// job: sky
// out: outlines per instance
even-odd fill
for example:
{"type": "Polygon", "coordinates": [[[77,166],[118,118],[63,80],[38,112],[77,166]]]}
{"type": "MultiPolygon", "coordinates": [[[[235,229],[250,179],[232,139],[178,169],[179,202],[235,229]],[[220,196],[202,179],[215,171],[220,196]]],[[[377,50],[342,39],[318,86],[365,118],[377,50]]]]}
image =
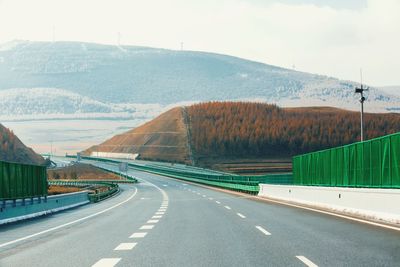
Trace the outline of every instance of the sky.
{"type": "Polygon", "coordinates": [[[179,50],[182,42],[184,50],[206,51],[227,54],[296,70],[326,75],[348,80],[359,81],[362,67],[364,83],[375,86],[400,85],[400,0],[224,0],[144,0],[0,0],[0,44],[15,39],[38,41],[80,41],[110,44],[134,45],[147,46],[179,50]]]}

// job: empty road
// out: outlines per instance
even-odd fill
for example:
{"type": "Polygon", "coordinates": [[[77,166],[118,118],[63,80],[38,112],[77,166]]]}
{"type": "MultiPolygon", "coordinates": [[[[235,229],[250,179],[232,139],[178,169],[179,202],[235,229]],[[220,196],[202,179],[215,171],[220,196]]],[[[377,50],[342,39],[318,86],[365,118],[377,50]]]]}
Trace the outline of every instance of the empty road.
{"type": "MultiPolygon", "coordinates": [[[[129,173],[139,178],[140,183],[132,185],[121,185],[122,192],[108,200],[41,218],[0,227],[0,266],[58,266],[248,266],[400,266],[400,232],[344,219],[311,211],[257,200],[250,197],[234,195],[160,176],[142,172],[130,170],[129,173]]],[[[104,166],[116,166],[104,163],[94,163],[104,166]]]]}

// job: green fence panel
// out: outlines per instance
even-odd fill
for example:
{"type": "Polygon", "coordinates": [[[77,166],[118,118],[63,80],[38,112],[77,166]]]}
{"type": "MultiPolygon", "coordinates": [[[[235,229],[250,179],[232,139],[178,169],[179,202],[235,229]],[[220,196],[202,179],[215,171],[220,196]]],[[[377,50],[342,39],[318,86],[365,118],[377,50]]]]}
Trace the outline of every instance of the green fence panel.
{"type": "Polygon", "coordinates": [[[391,136],[391,168],[392,186],[396,186],[400,187],[400,135],[393,135],[395,136],[391,136]]]}
{"type": "Polygon", "coordinates": [[[391,185],[391,159],[390,139],[383,139],[381,140],[382,152],[382,170],[381,168],[382,176],[382,184],[387,185],[391,185]]]}
{"type": "Polygon", "coordinates": [[[13,199],[34,197],[45,196],[47,195],[47,172],[45,166],[40,166],[8,162],[0,161],[0,199],[13,199]]]}
{"type": "Polygon", "coordinates": [[[371,172],[372,186],[377,187],[381,185],[382,183],[382,171],[381,173],[382,167],[382,151],[381,140],[379,139],[377,140],[372,140],[371,143],[371,172]]]}
{"type": "Polygon", "coordinates": [[[350,150],[349,146],[345,146],[342,150],[343,154],[343,181],[342,186],[349,186],[350,182],[350,150]]]}
{"type": "Polygon", "coordinates": [[[394,188],[400,188],[400,133],[398,133],[378,138],[345,146],[325,150],[298,156],[293,158],[293,180],[294,184],[305,185],[348,186],[353,187],[371,187],[394,188]]]}

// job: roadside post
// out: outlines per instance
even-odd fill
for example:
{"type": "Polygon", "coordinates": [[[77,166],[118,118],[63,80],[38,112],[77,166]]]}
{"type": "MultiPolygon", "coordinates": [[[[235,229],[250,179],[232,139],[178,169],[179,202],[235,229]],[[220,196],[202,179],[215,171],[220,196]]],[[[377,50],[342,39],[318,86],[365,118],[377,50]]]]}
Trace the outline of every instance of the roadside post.
{"type": "Polygon", "coordinates": [[[120,162],[119,165],[120,178],[122,179],[122,173],[124,173],[125,171],[127,177],[128,165],[128,163],[126,162],[120,162]]]}

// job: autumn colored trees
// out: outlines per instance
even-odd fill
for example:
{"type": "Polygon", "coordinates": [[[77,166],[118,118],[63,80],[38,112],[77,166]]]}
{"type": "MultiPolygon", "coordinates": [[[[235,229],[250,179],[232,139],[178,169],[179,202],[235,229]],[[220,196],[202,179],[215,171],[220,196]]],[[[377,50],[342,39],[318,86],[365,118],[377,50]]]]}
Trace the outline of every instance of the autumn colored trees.
{"type": "Polygon", "coordinates": [[[37,164],[41,165],[46,163],[43,158],[35,153],[34,151],[24,145],[12,131],[5,127],[0,124],[0,160],[12,162],[17,162],[29,164],[37,164]]]}
{"type": "MultiPolygon", "coordinates": [[[[249,157],[270,156],[289,156],[347,144],[359,141],[360,123],[359,113],[330,108],[279,108],[278,106],[260,103],[236,102],[209,102],[197,104],[187,108],[190,119],[192,138],[192,144],[195,154],[199,156],[249,157]]],[[[368,139],[400,131],[400,114],[365,114],[365,134],[368,139]]]]}

